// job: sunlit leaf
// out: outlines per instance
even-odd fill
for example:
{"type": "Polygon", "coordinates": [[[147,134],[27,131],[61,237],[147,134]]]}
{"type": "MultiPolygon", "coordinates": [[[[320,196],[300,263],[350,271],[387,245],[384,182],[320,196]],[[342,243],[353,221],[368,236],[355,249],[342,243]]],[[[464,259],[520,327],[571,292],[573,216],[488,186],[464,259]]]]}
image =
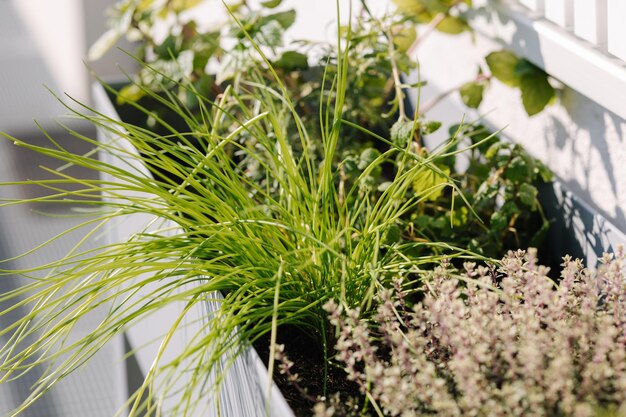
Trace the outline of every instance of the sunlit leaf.
{"type": "Polygon", "coordinates": [[[520,187],[519,192],[519,197],[521,202],[530,208],[534,208],[537,202],[538,191],[536,187],[532,185],[527,183],[523,183],[520,187]]]}
{"type": "Polygon", "coordinates": [[[483,99],[484,83],[472,81],[465,84],[461,87],[460,92],[461,98],[465,105],[471,108],[478,108],[483,99]]]}
{"type": "Polygon", "coordinates": [[[136,102],[145,96],[145,92],[141,88],[135,84],[129,84],[120,89],[118,93],[116,99],[116,104],[121,105],[128,103],[132,103],[136,102]]]}
{"type": "Polygon", "coordinates": [[[283,29],[287,29],[292,26],[295,21],[296,17],[296,13],[294,9],[286,11],[277,13],[265,16],[260,19],[259,25],[261,26],[266,24],[271,21],[276,21],[281,25],[283,29]]]}
{"type": "Polygon", "coordinates": [[[419,14],[425,10],[423,3],[419,0],[393,0],[393,2],[400,11],[408,15],[413,14],[419,14]]]}
{"type": "Polygon", "coordinates": [[[274,8],[279,6],[282,2],[282,0],[267,0],[269,1],[265,1],[261,2],[261,5],[267,8],[274,8]]]}
{"type": "MultiPolygon", "coordinates": [[[[446,177],[439,174],[432,169],[425,168],[419,171],[413,180],[413,189],[416,194],[425,196],[430,201],[434,201],[441,196],[445,187],[448,183],[446,177]]],[[[449,170],[445,168],[441,170],[447,175],[449,175],[449,170]]]]}
{"type": "Polygon", "coordinates": [[[554,88],[549,83],[547,74],[542,70],[533,66],[534,69],[527,68],[520,78],[520,87],[523,105],[528,115],[531,116],[541,112],[551,101],[555,96],[554,88]]]}
{"type": "Polygon", "coordinates": [[[460,17],[452,16],[447,16],[435,27],[440,31],[444,33],[451,34],[457,34],[461,33],[470,29],[470,27],[465,19],[460,17]]]}
{"type": "Polygon", "coordinates": [[[394,44],[397,50],[405,54],[413,44],[417,38],[417,34],[415,26],[411,24],[403,26],[394,34],[393,39],[394,44]]]}
{"type": "Polygon", "coordinates": [[[516,67],[519,61],[519,58],[511,52],[504,50],[490,53],[485,59],[493,76],[503,83],[513,87],[520,85],[520,78],[516,71],[516,67]]]}

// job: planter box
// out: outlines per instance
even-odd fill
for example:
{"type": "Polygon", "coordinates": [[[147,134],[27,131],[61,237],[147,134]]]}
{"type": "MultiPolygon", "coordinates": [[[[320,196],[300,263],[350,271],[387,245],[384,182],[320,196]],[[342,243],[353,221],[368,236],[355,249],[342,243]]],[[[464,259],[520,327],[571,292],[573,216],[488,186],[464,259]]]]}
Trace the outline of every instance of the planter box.
{"type": "MultiPolygon", "coordinates": [[[[266,408],[270,417],[292,417],[293,413],[275,384],[271,385],[269,404],[266,400],[269,379],[267,370],[256,352],[253,348],[249,348],[245,353],[237,357],[233,364],[229,367],[219,392],[219,411],[213,402],[199,407],[203,412],[201,417],[267,417],[266,408]]],[[[178,305],[169,305],[125,331],[125,349],[130,358],[126,361],[127,391],[129,396],[138,388],[156,356],[163,333],[176,319],[184,307],[183,302],[178,305]]],[[[205,318],[220,307],[217,302],[209,302],[186,315],[184,322],[168,346],[162,359],[162,364],[175,357],[185,349],[188,340],[195,334],[202,331],[206,322],[205,318]]],[[[106,235],[107,243],[113,243],[124,241],[137,232],[145,231],[146,225],[150,225],[148,231],[169,226],[151,215],[133,214],[128,215],[108,228],[106,235]]],[[[146,167],[123,158],[113,152],[101,151],[98,157],[103,161],[126,170],[132,170],[145,175],[150,175],[146,167]]],[[[96,110],[110,118],[120,119],[103,86],[95,85],[93,91],[96,110]]],[[[126,140],[110,132],[98,130],[98,138],[100,142],[115,146],[137,155],[138,151],[126,140]]],[[[188,382],[183,375],[177,382],[174,391],[188,382]]],[[[176,398],[167,399],[163,405],[164,409],[168,409],[168,401],[175,404],[176,398]]],[[[149,293],[153,288],[143,288],[142,293],[149,293]]],[[[223,358],[222,367],[226,367],[227,358],[223,358]]],[[[103,176],[104,180],[110,181],[115,179],[103,176]]]]}
{"type": "MultiPolygon", "coordinates": [[[[587,265],[594,267],[603,252],[613,250],[618,243],[626,243],[626,236],[589,206],[566,189],[558,180],[540,187],[540,198],[547,217],[554,221],[542,250],[542,261],[557,270],[563,255],[567,254],[583,259],[587,265]]],[[[265,416],[265,394],[268,380],[267,371],[253,348],[238,358],[235,364],[230,370],[220,393],[220,402],[223,406],[221,416],[233,417],[246,416],[265,416]]],[[[152,324],[148,323],[129,329],[126,336],[129,352],[160,336],[165,324],[172,321],[179,311],[174,305],[170,311],[160,311],[148,319],[152,324]]],[[[149,346],[136,352],[137,365],[134,372],[128,367],[128,376],[129,392],[132,392],[133,382],[142,379],[155,356],[156,346],[149,346]]],[[[134,215],[124,220],[124,225],[112,228],[109,237],[113,243],[122,240],[153,220],[146,216],[134,215]]],[[[271,390],[270,416],[294,416],[275,384],[274,384],[271,390]]],[[[93,90],[97,110],[111,117],[119,117],[103,88],[99,85],[93,90]]],[[[147,169],[143,166],[135,166],[111,153],[103,153],[102,157],[111,163],[126,169],[134,169],[148,175],[147,169]]],[[[109,143],[115,143],[130,152],[137,152],[130,144],[105,132],[100,132],[100,140],[109,143]]],[[[216,305],[207,304],[203,311],[194,312],[197,319],[205,316],[216,309],[216,305]]],[[[182,331],[171,352],[185,348],[185,335],[182,331]]],[[[191,334],[198,330],[201,322],[191,319],[189,325],[191,334]]]]}

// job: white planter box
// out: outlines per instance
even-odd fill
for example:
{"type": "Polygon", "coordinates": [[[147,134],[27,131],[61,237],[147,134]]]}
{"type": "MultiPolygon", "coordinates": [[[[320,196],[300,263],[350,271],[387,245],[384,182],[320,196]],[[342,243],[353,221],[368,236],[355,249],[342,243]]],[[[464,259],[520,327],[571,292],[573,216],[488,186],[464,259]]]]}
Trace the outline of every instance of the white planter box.
{"type": "Polygon", "coordinates": [[[626,61],[626,0],[607,0],[607,27],[608,31],[607,36],[608,52],[625,61],[626,61]]]}
{"type": "MultiPolygon", "coordinates": [[[[219,391],[219,410],[212,401],[199,407],[203,412],[192,417],[268,417],[266,410],[269,410],[269,417],[293,417],[293,413],[286,401],[274,383],[270,388],[270,402],[266,403],[268,383],[269,379],[267,370],[255,350],[251,348],[238,357],[228,369],[219,391]]],[[[182,300],[180,305],[170,304],[128,329],[125,334],[129,345],[129,350],[133,352],[141,375],[127,375],[128,391],[129,396],[136,389],[130,381],[143,379],[153,362],[165,331],[170,328],[185,306],[182,300]]],[[[165,363],[178,356],[187,346],[189,340],[193,335],[201,333],[207,322],[206,317],[219,308],[218,302],[208,302],[186,315],[181,327],[169,343],[161,362],[165,363]]],[[[124,216],[124,220],[112,225],[107,232],[107,244],[123,241],[133,234],[144,230],[147,224],[152,224],[149,229],[164,228],[164,222],[159,221],[148,215],[135,214],[124,216]]],[[[136,164],[136,160],[129,161],[112,152],[100,151],[99,158],[103,161],[126,170],[134,170],[150,176],[148,169],[144,166],[136,164]]],[[[103,87],[95,84],[93,91],[96,110],[109,117],[119,120],[119,116],[103,87]]],[[[98,130],[98,138],[100,142],[115,145],[127,151],[138,155],[138,151],[127,141],[111,132],[98,130]]],[[[182,388],[189,382],[186,376],[182,375],[175,384],[173,392],[178,388],[182,388]]],[[[178,403],[178,397],[167,398],[162,408],[167,409],[169,404],[178,403]]],[[[148,294],[156,288],[142,288],[142,294],[148,294]]],[[[208,381],[212,380],[214,376],[208,376],[208,381]]],[[[221,365],[226,366],[226,358],[221,365]]]]}
{"type": "Polygon", "coordinates": [[[574,0],[574,31],[577,36],[599,46],[605,46],[607,39],[607,0],[574,0]]]}
{"type": "Polygon", "coordinates": [[[547,0],[544,5],[544,14],[547,19],[564,28],[569,28],[573,26],[574,15],[573,6],[573,0],[547,0]]]}

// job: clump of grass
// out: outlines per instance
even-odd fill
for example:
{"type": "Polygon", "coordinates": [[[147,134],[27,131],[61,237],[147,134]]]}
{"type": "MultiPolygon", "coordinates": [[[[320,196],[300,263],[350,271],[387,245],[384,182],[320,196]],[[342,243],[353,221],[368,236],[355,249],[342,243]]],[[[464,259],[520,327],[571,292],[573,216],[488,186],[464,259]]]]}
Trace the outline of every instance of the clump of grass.
{"type": "MultiPolygon", "coordinates": [[[[17,377],[34,366],[46,363],[47,369],[30,396],[14,414],[18,414],[61,379],[79,367],[111,339],[150,314],[172,304],[182,305],[179,315],[164,333],[159,350],[141,388],[130,401],[131,415],[157,410],[169,395],[179,398],[168,411],[172,415],[190,415],[207,397],[214,396],[223,373],[223,358],[229,363],[259,337],[270,334],[273,342],[281,326],[289,324],[304,330],[329,356],[332,334],[323,304],[332,299],[365,312],[373,308],[379,289],[388,287],[392,276],[417,274],[423,266],[440,261],[443,255],[411,255],[418,246],[429,244],[448,257],[465,256],[465,252],[445,244],[388,241],[400,218],[433,193],[455,185],[434,161],[449,154],[450,147],[428,156],[414,153],[410,144],[402,148],[389,143],[390,149],[373,159],[348,188],[343,190],[334,154],[341,130],[351,127],[342,116],[348,70],[345,51],[337,59],[337,76],[327,82],[335,86],[320,104],[321,123],[319,132],[305,129],[277,74],[272,85],[259,76],[238,90],[231,87],[212,101],[187,84],[179,86],[197,102],[200,117],[193,115],[175,95],[143,91],[168,108],[186,123],[186,128],[174,128],[146,108],[133,104],[165,130],[165,134],[105,116],[87,107],[72,112],[117,139],[103,143],[69,130],[76,139],[88,142],[105,157],[71,154],[50,138],[51,147],[38,146],[7,136],[15,145],[100,173],[100,179],[80,179],[55,170],[58,179],[37,182],[55,192],[36,200],[66,205],[91,205],[96,213],[81,226],[90,227],[92,236],[122,218],[140,213],[151,220],[125,240],[106,244],[91,252],[77,249],[64,258],[31,270],[1,272],[27,275],[44,270],[52,272],[2,297],[0,301],[12,304],[1,315],[21,306],[29,308],[28,314],[0,332],[11,339],[0,350],[2,381],[17,377]],[[189,345],[173,359],[165,360],[163,354],[174,335],[194,309],[210,302],[219,305],[200,332],[191,335],[189,345]],[[397,171],[386,189],[375,199],[359,186],[367,174],[389,160],[397,161],[397,171]],[[108,312],[98,325],[76,339],[71,335],[76,323],[92,311],[104,308],[108,312]],[[321,163],[307,153],[307,144],[311,135],[318,135],[324,148],[321,163]],[[296,156],[287,137],[288,126],[296,125],[303,152],[296,156]],[[265,176],[261,182],[248,176],[245,165],[253,161],[265,176]],[[415,181],[426,173],[439,179],[415,192],[415,181]],[[190,382],[181,387],[175,384],[184,372],[190,382]],[[243,134],[254,143],[254,148],[241,145],[243,134]],[[65,192],[61,184],[80,186],[65,192]],[[216,383],[208,383],[210,375],[217,375],[216,383]],[[130,151],[126,143],[130,143],[138,152],[130,151]]],[[[2,205],[23,204],[29,201],[4,201],[2,205]]]]}

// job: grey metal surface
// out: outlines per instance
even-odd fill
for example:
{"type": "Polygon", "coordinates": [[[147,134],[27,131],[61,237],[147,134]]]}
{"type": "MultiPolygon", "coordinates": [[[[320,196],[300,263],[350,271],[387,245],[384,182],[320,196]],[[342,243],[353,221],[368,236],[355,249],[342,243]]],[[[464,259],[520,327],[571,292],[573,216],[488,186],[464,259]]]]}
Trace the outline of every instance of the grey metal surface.
{"type": "MultiPolygon", "coordinates": [[[[121,393],[124,389],[121,339],[116,339],[110,345],[94,356],[88,364],[63,380],[22,415],[26,417],[111,417],[121,405],[121,393]]],[[[69,207],[62,209],[46,204],[22,204],[16,206],[0,207],[0,260],[19,255],[52,237],[80,223],[81,219],[74,217],[69,207]]],[[[59,164],[18,148],[6,139],[0,137],[0,182],[30,179],[44,178],[50,175],[37,166],[41,164],[55,169],[59,164]]],[[[29,256],[0,264],[1,269],[18,269],[38,265],[60,258],[68,252],[87,231],[83,229],[67,235],[29,256]]],[[[5,416],[30,394],[32,385],[44,372],[44,367],[37,367],[34,371],[17,380],[0,383],[0,416],[5,416]]],[[[45,196],[47,190],[33,186],[0,186],[0,199],[45,196]]],[[[103,312],[99,311],[77,323],[73,338],[82,335],[97,324],[103,312]]],[[[0,294],[25,283],[27,278],[14,276],[0,276],[0,294]]],[[[27,311],[19,309],[9,316],[0,316],[0,327],[4,328],[27,311]]],[[[76,139],[55,135],[64,145],[75,147],[76,139]]],[[[44,144],[42,136],[33,135],[29,140],[44,144]]],[[[91,247],[98,242],[89,241],[84,249],[91,247]]],[[[87,174],[74,171],[77,176],[87,174]]],[[[6,338],[0,338],[0,343],[6,342],[6,338]]]]}

